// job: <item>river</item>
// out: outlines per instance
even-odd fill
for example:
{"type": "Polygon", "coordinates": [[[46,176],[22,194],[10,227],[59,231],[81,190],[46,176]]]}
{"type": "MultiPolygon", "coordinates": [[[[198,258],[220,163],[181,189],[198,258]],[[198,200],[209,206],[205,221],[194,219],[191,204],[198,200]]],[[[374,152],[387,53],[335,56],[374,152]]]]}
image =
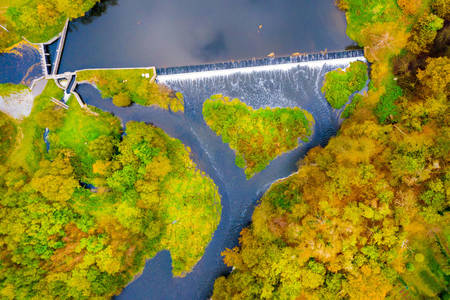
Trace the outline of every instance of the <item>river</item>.
{"type": "Polygon", "coordinates": [[[223,263],[220,254],[224,249],[236,246],[240,231],[250,223],[254,208],[261,196],[274,181],[292,174],[297,168],[297,161],[303,157],[310,148],[319,145],[326,145],[330,137],[336,134],[340,124],[339,110],[334,110],[324,98],[320,90],[325,73],[338,67],[347,67],[351,60],[364,60],[363,56],[339,59],[254,67],[239,69],[199,72],[185,74],[165,75],[158,76],[158,82],[183,93],[185,102],[185,113],[175,113],[155,107],[145,107],[135,104],[124,108],[113,106],[111,99],[102,99],[99,91],[89,84],[80,84],[76,89],[86,103],[112,113],[120,118],[125,125],[129,120],[143,121],[158,126],[171,136],[179,139],[192,150],[192,156],[197,165],[210,176],[218,187],[221,196],[222,212],[220,223],[201,260],[185,278],[172,278],[170,254],[166,251],[161,252],[154,258],[148,261],[143,274],[136,280],[126,287],[118,299],[206,299],[211,293],[214,281],[217,277],[230,271],[223,263]],[[202,104],[209,96],[218,93],[232,97],[237,97],[255,109],[263,107],[300,107],[310,112],[316,120],[310,142],[301,144],[298,148],[282,155],[273,160],[266,169],[247,180],[242,169],[235,166],[235,154],[206,124],[202,115],[202,104]]]}

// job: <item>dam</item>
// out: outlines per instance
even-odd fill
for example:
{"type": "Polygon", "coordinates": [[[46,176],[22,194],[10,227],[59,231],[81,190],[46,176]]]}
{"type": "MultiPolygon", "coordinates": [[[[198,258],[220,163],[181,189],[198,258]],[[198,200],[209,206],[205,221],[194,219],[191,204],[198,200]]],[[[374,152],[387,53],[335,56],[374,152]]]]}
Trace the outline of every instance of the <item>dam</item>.
{"type": "Polygon", "coordinates": [[[171,136],[180,140],[192,150],[192,157],[198,167],[214,180],[219,189],[222,207],[221,221],[203,256],[190,273],[182,278],[173,278],[171,271],[171,259],[169,251],[162,251],[148,261],[142,275],[128,285],[116,299],[205,299],[210,296],[215,278],[231,271],[224,265],[220,253],[227,248],[231,248],[237,245],[240,231],[250,223],[254,208],[260,198],[273,182],[290,175],[297,170],[297,163],[311,148],[319,145],[325,146],[330,138],[336,134],[341,122],[340,115],[341,110],[335,110],[327,102],[320,90],[326,73],[337,68],[346,68],[353,60],[365,61],[362,51],[344,51],[327,56],[311,55],[309,60],[298,58],[297,62],[285,62],[281,59],[272,64],[266,59],[238,62],[231,62],[165,69],[160,68],[157,82],[183,94],[185,103],[185,113],[176,113],[153,106],[147,107],[134,104],[128,107],[115,107],[110,99],[102,99],[99,91],[89,84],[78,84],[75,90],[87,104],[112,113],[120,118],[124,124],[132,120],[151,123],[162,129],[171,136]],[[247,181],[243,170],[235,166],[235,153],[208,127],[203,118],[202,107],[205,100],[213,94],[235,97],[256,109],[263,107],[299,107],[310,112],[316,121],[309,142],[300,144],[296,149],[278,156],[263,170],[247,181]]]}

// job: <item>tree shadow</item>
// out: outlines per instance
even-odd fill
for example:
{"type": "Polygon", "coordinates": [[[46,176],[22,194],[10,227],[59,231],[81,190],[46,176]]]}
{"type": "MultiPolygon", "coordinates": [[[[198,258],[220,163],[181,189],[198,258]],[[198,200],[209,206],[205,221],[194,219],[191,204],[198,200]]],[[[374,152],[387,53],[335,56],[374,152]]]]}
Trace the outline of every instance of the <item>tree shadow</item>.
{"type": "Polygon", "coordinates": [[[103,15],[107,10],[109,6],[113,6],[118,5],[118,0],[101,0],[94,5],[93,8],[86,13],[85,16],[78,18],[73,22],[72,21],[70,25],[69,31],[76,30],[77,30],[76,22],[77,23],[85,24],[89,24],[91,23],[97,18],[103,15]]]}

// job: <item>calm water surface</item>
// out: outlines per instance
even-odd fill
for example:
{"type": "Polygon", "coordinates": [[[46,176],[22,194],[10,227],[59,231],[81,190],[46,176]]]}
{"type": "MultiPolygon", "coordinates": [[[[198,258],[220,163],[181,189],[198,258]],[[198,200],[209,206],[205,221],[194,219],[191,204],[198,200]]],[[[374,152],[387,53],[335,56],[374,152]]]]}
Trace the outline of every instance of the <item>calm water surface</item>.
{"type": "Polygon", "coordinates": [[[263,57],[272,52],[278,55],[286,55],[295,52],[306,52],[322,50],[341,50],[353,43],[345,34],[346,24],[344,15],[334,5],[334,0],[229,0],[225,1],[209,0],[135,0],[131,1],[119,0],[108,0],[98,6],[85,17],[71,22],[59,71],[62,72],[85,68],[155,66],[159,67],[185,65],[255,57],[263,57]]]}
{"type": "Polygon", "coordinates": [[[12,51],[5,53],[0,53],[0,83],[24,84],[30,86],[33,80],[34,79],[43,76],[43,72],[40,60],[39,50],[35,47],[25,44],[18,44],[12,51]]]}

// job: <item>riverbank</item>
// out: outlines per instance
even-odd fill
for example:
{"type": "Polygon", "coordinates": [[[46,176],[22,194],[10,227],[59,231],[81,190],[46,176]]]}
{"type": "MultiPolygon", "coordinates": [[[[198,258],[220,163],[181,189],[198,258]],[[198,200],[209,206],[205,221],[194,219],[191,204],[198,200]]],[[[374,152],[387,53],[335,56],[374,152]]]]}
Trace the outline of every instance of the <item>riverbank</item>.
{"type": "Polygon", "coordinates": [[[75,73],[77,74],[75,85],[79,83],[87,82],[92,84],[101,91],[103,98],[113,98],[113,102],[119,106],[128,106],[132,102],[147,106],[154,105],[173,111],[183,111],[184,106],[182,97],[163,87],[158,85],[154,82],[157,75],[155,67],[150,67],[146,68],[123,68],[101,69],[95,69],[79,70],[75,73]]]}

